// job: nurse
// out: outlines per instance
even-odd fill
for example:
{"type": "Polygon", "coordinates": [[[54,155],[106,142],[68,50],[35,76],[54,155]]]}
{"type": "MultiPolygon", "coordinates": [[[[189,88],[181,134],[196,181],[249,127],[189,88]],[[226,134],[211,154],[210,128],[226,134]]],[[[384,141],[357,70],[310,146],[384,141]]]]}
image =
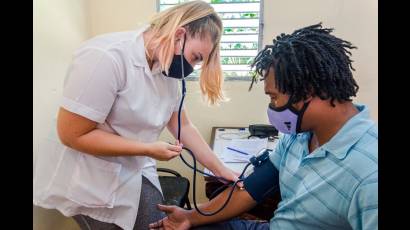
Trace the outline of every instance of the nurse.
{"type": "MultiPolygon", "coordinates": [[[[113,33],[101,35],[87,41],[75,52],[65,80],[62,100],[57,119],[58,140],[49,139],[41,145],[35,166],[33,200],[34,204],[46,208],[59,210],[64,216],[73,216],[82,229],[148,229],[148,224],[164,217],[163,213],[158,211],[155,205],[162,202],[162,194],[156,170],[156,160],[167,161],[179,155],[182,149],[180,142],[173,145],[157,140],[165,126],[176,138],[178,123],[178,109],[181,96],[179,90],[177,78],[185,77],[191,73],[195,65],[201,65],[200,88],[210,103],[214,104],[224,99],[221,88],[223,80],[220,62],[219,43],[222,31],[222,22],[212,7],[203,1],[193,1],[181,4],[157,14],[149,24],[135,31],[113,33]],[[181,54],[183,58],[185,76],[181,76],[181,54]]],[[[198,160],[215,174],[232,181],[237,180],[236,174],[223,166],[196,129],[183,108],[181,123],[182,127],[181,142],[195,153],[198,160]]]]}

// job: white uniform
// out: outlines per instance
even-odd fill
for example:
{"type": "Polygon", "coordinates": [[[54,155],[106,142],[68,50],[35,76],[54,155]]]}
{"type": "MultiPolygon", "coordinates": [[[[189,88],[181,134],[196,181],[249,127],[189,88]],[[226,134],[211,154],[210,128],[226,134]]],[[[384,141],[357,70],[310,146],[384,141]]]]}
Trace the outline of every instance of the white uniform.
{"type": "MultiPolygon", "coordinates": [[[[173,112],[178,110],[180,95],[178,87],[178,81],[172,78],[165,77],[158,68],[150,70],[146,59],[142,32],[146,31],[147,25],[136,31],[115,33],[98,36],[86,42],[76,51],[65,82],[61,106],[67,110],[99,123],[97,128],[140,142],[152,142],[156,141],[169,120],[173,112]]],[[[35,168],[33,192],[33,204],[43,207],[57,209],[67,216],[82,214],[104,222],[114,223],[125,229],[133,229],[137,214],[141,190],[142,174],[161,191],[154,159],[142,156],[120,157],[104,157],[94,156],[77,151],[63,145],[56,139],[49,139],[40,145],[35,168]]]]}

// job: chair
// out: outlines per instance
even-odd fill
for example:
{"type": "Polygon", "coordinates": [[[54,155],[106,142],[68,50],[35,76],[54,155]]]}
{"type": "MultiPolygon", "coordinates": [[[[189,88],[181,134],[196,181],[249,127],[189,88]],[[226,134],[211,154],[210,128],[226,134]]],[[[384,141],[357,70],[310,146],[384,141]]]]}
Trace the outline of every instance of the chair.
{"type": "Polygon", "coordinates": [[[190,202],[188,196],[190,184],[188,179],[182,176],[177,172],[173,170],[165,168],[157,168],[157,171],[172,174],[175,176],[165,176],[159,175],[159,179],[162,189],[165,201],[165,204],[170,205],[176,205],[180,207],[184,208],[186,204],[187,209],[191,209],[190,202]]]}

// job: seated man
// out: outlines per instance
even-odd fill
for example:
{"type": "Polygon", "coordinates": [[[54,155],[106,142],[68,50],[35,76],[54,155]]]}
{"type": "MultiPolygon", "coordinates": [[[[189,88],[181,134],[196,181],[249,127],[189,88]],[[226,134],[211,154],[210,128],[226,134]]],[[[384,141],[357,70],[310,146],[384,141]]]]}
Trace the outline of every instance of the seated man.
{"type": "MultiPolygon", "coordinates": [[[[275,150],[271,151],[264,167],[271,168],[273,174],[278,172],[280,192],[282,200],[269,223],[259,223],[246,220],[231,219],[255,206],[261,198],[253,192],[256,185],[266,188],[266,184],[274,185],[272,176],[257,176],[258,180],[252,179],[252,173],[244,183],[244,190],[236,188],[230,201],[222,211],[212,216],[203,216],[195,210],[186,210],[173,206],[165,206],[159,205],[159,209],[167,212],[167,217],[149,225],[153,229],[187,229],[193,227],[197,229],[370,229],[378,229],[378,131],[374,122],[370,120],[368,107],[361,105],[353,104],[351,98],[355,96],[359,88],[352,76],[352,68],[349,49],[355,48],[351,43],[331,35],[332,29],[325,29],[318,24],[297,30],[290,35],[282,34],[273,40],[273,44],[265,47],[256,57],[253,64],[259,76],[263,76],[265,92],[271,99],[268,109],[269,121],[284,135],[280,138],[275,150]]],[[[201,211],[216,211],[226,200],[229,188],[215,198],[199,207],[201,211]]]]}

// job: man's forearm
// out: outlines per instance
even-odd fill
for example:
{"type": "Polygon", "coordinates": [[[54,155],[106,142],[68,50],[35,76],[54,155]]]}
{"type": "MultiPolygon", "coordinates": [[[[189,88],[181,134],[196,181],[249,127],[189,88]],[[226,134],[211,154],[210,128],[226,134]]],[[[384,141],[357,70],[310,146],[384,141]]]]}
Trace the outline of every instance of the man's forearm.
{"type": "MultiPolygon", "coordinates": [[[[242,190],[235,186],[235,189],[230,200],[223,210],[215,215],[211,216],[204,216],[199,213],[194,209],[190,210],[189,215],[189,219],[192,226],[196,226],[201,225],[213,223],[226,220],[237,216],[244,212],[249,210],[257,204],[252,198],[246,190],[242,190]]],[[[199,206],[200,211],[205,212],[214,212],[217,210],[225,203],[230,191],[233,188],[229,187],[212,200],[206,203],[199,206]]]]}

